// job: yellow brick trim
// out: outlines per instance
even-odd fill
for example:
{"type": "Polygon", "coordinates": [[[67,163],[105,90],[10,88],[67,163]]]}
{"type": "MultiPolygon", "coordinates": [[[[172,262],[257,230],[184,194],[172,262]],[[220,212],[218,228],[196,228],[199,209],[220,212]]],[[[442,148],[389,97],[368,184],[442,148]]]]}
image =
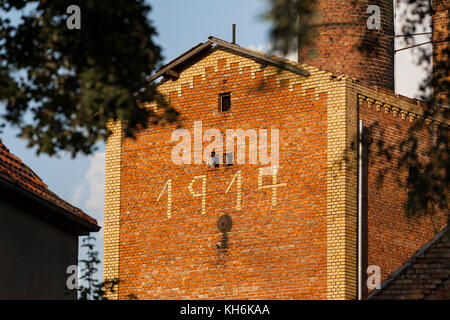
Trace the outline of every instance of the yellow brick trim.
{"type": "Polygon", "coordinates": [[[329,89],[327,116],[327,299],[354,299],[356,295],[356,241],[357,237],[356,228],[357,207],[356,190],[356,150],[350,146],[356,133],[356,110],[357,97],[356,93],[350,92],[347,87],[347,78],[340,81],[336,81],[329,89]]]}
{"type": "MultiPolygon", "coordinates": [[[[306,96],[309,89],[315,89],[315,94],[314,98],[318,101],[320,93],[325,93],[332,74],[328,72],[319,70],[318,68],[293,62],[291,63],[306,70],[312,75],[309,77],[304,77],[285,70],[281,70],[272,66],[266,66],[262,69],[261,64],[251,59],[243,58],[233,53],[221,49],[217,49],[201,60],[181,73],[178,79],[163,81],[158,85],[158,91],[168,100],[170,93],[176,92],[180,98],[183,94],[183,88],[193,88],[194,84],[194,78],[199,77],[204,80],[206,77],[206,68],[211,68],[217,73],[219,69],[218,61],[225,59],[226,63],[222,67],[224,71],[230,71],[233,65],[237,68],[237,72],[241,74],[246,70],[252,75],[252,79],[256,77],[256,72],[263,72],[262,77],[263,83],[266,83],[270,77],[275,77],[277,87],[285,84],[292,92],[295,85],[301,85],[299,92],[302,96],[306,96]]],[[[155,108],[156,104],[152,103],[149,107],[155,108]]]]}
{"type": "MultiPolygon", "coordinates": [[[[327,151],[327,278],[327,285],[325,297],[329,299],[354,299],[356,295],[357,284],[356,269],[356,211],[357,207],[356,198],[356,150],[352,150],[351,146],[357,127],[356,107],[357,103],[356,91],[349,92],[349,85],[352,81],[343,76],[336,78],[330,73],[311,66],[300,65],[310,73],[311,77],[304,77],[269,66],[262,68],[260,64],[250,59],[246,59],[229,52],[217,50],[181,73],[177,80],[168,80],[160,83],[157,90],[167,98],[171,94],[183,95],[183,88],[192,88],[196,77],[204,79],[207,75],[206,67],[217,72],[219,68],[218,61],[222,59],[227,59],[225,63],[220,67],[224,70],[231,70],[231,63],[240,75],[247,71],[254,78],[257,72],[262,72],[262,81],[266,82],[270,77],[275,77],[277,86],[284,85],[288,87],[290,91],[297,91],[299,95],[304,96],[313,93],[313,98],[318,100],[321,94],[326,93],[328,98],[327,113],[327,134],[328,138],[327,151]]],[[[216,107],[212,105],[211,109],[213,113],[216,107]]]]}
{"type": "Polygon", "coordinates": [[[350,146],[356,129],[356,94],[347,95],[349,81],[346,77],[332,78],[332,74],[311,66],[301,65],[312,75],[308,77],[302,77],[286,71],[280,71],[276,68],[269,66],[262,69],[260,64],[252,60],[243,58],[231,53],[221,50],[216,50],[190,68],[182,72],[176,81],[167,81],[161,84],[157,90],[167,97],[171,92],[176,92],[181,97],[183,93],[182,87],[193,87],[194,77],[206,77],[206,67],[211,68],[217,72],[219,59],[226,59],[226,63],[221,67],[225,70],[230,70],[232,64],[237,67],[239,73],[244,72],[244,67],[254,78],[257,72],[263,72],[262,77],[264,83],[270,76],[275,77],[277,85],[285,84],[291,91],[296,89],[301,96],[309,95],[309,90],[313,89],[315,100],[319,99],[320,94],[327,93],[328,97],[327,118],[328,125],[327,132],[328,137],[327,154],[327,280],[327,287],[326,298],[331,299],[354,299],[356,295],[356,179],[356,168],[353,163],[346,162],[346,157],[355,155],[350,146]],[[351,99],[351,105],[346,101],[351,99]]]}
{"type": "MultiPolygon", "coordinates": [[[[109,123],[108,128],[113,132],[106,142],[105,187],[104,227],[104,251],[103,274],[103,281],[109,280],[119,279],[119,259],[120,219],[121,175],[121,162],[122,150],[123,132],[121,123],[119,121],[109,123]]],[[[107,299],[118,299],[118,287],[116,292],[108,294],[107,299]]]]}

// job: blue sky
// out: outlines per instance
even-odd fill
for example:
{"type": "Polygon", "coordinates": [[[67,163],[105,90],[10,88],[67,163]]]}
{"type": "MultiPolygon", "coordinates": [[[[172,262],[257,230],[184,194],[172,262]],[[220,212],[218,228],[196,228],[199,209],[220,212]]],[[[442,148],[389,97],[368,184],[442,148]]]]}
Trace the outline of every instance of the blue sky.
{"type": "MultiPolygon", "coordinates": [[[[169,61],[201,42],[205,42],[210,34],[231,42],[231,27],[233,23],[237,24],[237,43],[242,46],[265,51],[269,47],[267,31],[270,26],[259,18],[266,8],[266,0],[190,0],[155,0],[151,2],[153,9],[149,16],[157,30],[159,34],[155,41],[162,47],[165,62],[169,61]]],[[[64,153],[58,158],[51,158],[44,155],[36,156],[34,151],[26,148],[26,143],[15,137],[17,131],[8,127],[0,136],[4,144],[34,170],[48,185],[50,189],[66,200],[79,207],[98,220],[103,227],[103,218],[104,158],[104,144],[99,144],[99,151],[91,156],[79,156],[74,159],[64,153]]],[[[418,84],[424,73],[414,65],[410,49],[398,54],[396,60],[397,92],[412,97],[417,93],[418,84]]],[[[98,250],[102,251],[103,234],[99,234],[98,250]]],[[[404,47],[400,42],[397,47],[404,47]]],[[[0,113],[3,108],[0,104],[0,113]]]]}
{"type": "MultiPolygon", "coordinates": [[[[168,62],[193,46],[206,40],[211,35],[231,41],[231,27],[233,23],[237,24],[237,40],[241,45],[255,48],[267,43],[267,35],[268,25],[259,18],[260,14],[264,11],[265,1],[257,0],[247,0],[243,1],[233,0],[224,1],[212,0],[157,0],[151,1],[152,11],[149,17],[153,22],[159,34],[156,40],[163,50],[164,62],[168,62]]],[[[74,160],[67,154],[60,154],[59,158],[42,155],[37,156],[34,150],[26,148],[26,142],[16,137],[18,131],[8,126],[0,136],[3,143],[16,155],[36,172],[52,190],[62,198],[79,207],[98,220],[103,227],[104,181],[104,143],[100,143],[98,152],[90,156],[77,156],[74,160]]],[[[101,232],[98,236],[97,248],[101,253],[103,246],[103,236],[101,232]]],[[[0,113],[4,107],[0,104],[0,113]]],[[[17,20],[17,16],[13,15],[13,19],[17,20]]]]}

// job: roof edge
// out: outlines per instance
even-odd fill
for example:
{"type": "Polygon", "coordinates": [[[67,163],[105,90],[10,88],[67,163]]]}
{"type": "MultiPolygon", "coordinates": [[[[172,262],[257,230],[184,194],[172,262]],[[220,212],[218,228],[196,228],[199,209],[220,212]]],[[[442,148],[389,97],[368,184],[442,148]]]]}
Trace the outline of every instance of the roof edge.
{"type": "Polygon", "coordinates": [[[279,59],[266,55],[260,53],[256,51],[242,47],[236,44],[233,44],[217,38],[210,36],[209,40],[215,43],[217,46],[224,47],[231,50],[236,51],[242,54],[247,55],[257,60],[261,60],[269,64],[292,72],[305,77],[309,77],[310,73],[306,70],[288,63],[282,60],[281,58],[279,59]]]}
{"type": "Polygon", "coordinates": [[[89,219],[76,215],[62,207],[50,201],[31,191],[24,189],[10,181],[0,178],[0,188],[21,196],[21,199],[25,199],[43,207],[43,208],[48,209],[43,216],[46,218],[52,213],[56,213],[56,219],[49,219],[50,221],[63,223],[67,225],[68,229],[71,229],[81,235],[86,235],[90,232],[97,232],[102,228],[97,225],[97,220],[91,217],[86,215],[89,219]]]}
{"type": "Polygon", "coordinates": [[[214,42],[208,40],[207,42],[201,43],[198,45],[185,52],[161,68],[154,74],[147,78],[148,82],[151,82],[163,75],[168,71],[174,68],[197,54],[210,47],[213,43],[214,42]]]}
{"type": "Polygon", "coordinates": [[[428,249],[435,243],[441,239],[449,230],[449,226],[446,226],[443,230],[433,237],[429,242],[424,245],[409,259],[401,266],[393,272],[391,273],[389,277],[382,282],[380,288],[374,290],[371,294],[367,296],[365,300],[369,300],[376,296],[379,293],[388,285],[395,280],[397,276],[410,266],[428,249]]]}
{"type": "Polygon", "coordinates": [[[289,63],[280,58],[273,56],[265,55],[256,51],[242,47],[236,44],[233,44],[218,38],[210,36],[207,41],[196,46],[187,51],[165,65],[152,75],[147,78],[148,82],[152,82],[162,76],[171,76],[167,73],[173,69],[204,51],[213,48],[213,45],[218,48],[224,48],[241,54],[263,63],[269,65],[289,71],[304,77],[309,77],[310,73],[306,70],[289,63]]]}

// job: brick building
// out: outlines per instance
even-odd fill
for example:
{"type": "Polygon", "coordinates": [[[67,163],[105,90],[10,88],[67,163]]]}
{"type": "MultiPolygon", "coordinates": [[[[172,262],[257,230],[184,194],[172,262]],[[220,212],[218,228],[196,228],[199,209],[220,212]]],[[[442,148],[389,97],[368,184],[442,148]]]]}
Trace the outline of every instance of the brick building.
{"type": "Polygon", "coordinates": [[[382,283],[381,288],[371,293],[368,299],[381,300],[395,300],[416,299],[439,300],[450,300],[450,281],[448,280],[450,272],[450,234],[447,227],[422,247],[404,264],[394,272],[382,283]]]}
{"type": "Polygon", "coordinates": [[[450,0],[433,0],[433,7],[435,11],[432,21],[433,29],[433,65],[435,66],[434,71],[434,79],[439,85],[435,87],[441,88],[437,91],[435,89],[435,94],[440,100],[449,105],[448,94],[450,90],[450,59],[448,58],[450,53],[450,44],[449,46],[450,36],[449,30],[450,26],[450,0]]]}
{"type": "MultiPolygon", "coordinates": [[[[407,176],[406,169],[398,170],[399,155],[396,148],[416,121],[423,121],[436,131],[449,126],[448,121],[440,117],[424,118],[425,103],[392,93],[393,61],[374,60],[373,55],[362,56],[350,50],[359,67],[335,66],[332,59],[325,64],[330,49],[319,36],[315,61],[297,63],[251,50],[211,37],[165,66],[150,79],[161,79],[158,89],[180,113],[178,123],[150,128],[139,132],[136,140],[124,139],[120,123],[112,124],[113,135],[108,139],[106,151],[105,229],[104,279],[120,278],[119,290],[112,298],[125,299],[131,295],[146,299],[356,299],[358,290],[358,257],[361,270],[371,265],[378,266],[384,280],[436,234],[433,226],[444,227],[429,218],[407,219],[403,210],[407,192],[399,187],[398,179],[407,176]],[[365,143],[358,136],[361,119],[368,138],[382,141],[395,152],[389,161],[377,151],[377,145],[365,143]],[[230,137],[234,148],[211,151],[211,143],[223,138],[224,146],[229,134],[238,131],[245,137],[241,140],[230,137]],[[182,152],[186,163],[175,163],[173,156],[181,138],[190,146],[182,152]],[[264,151],[273,152],[277,144],[279,148],[277,163],[265,161],[264,151]],[[245,159],[238,160],[241,146],[245,147],[245,159]],[[358,63],[364,63],[371,68],[364,68],[358,63]],[[174,139],[174,132],[183,133],[174,139]],[[358,238],[361,250],[358,255],[358,238]]],[[[425,127],[419,134],[419,148],[424,149],[432,143],[433,136],[425,127]]],[[[392,44],[385,42],[386,59],[393,59],[392,44]]],[[[347,41],[334,43],[337,48],[348,45],[347,41]]],[[[362,273],[360,282],[365,282],[366,274],[362,273]]],[[[156,111],[158,105],[148,105],[156,111]]],[[[324,6],[331,1],[320,1],[324,6]]]]}

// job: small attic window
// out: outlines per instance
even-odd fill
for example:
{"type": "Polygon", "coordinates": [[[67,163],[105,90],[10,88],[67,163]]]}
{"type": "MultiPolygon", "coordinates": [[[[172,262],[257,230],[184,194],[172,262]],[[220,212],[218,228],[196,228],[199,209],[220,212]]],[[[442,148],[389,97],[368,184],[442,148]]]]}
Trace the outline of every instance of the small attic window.
{"type": "Polygon", "coordinates": [[[221,112],[223,112],[228,111],[231,107],[231,97],[230,93],[224,93],[219,95],[219,108],[221,112]]]}

